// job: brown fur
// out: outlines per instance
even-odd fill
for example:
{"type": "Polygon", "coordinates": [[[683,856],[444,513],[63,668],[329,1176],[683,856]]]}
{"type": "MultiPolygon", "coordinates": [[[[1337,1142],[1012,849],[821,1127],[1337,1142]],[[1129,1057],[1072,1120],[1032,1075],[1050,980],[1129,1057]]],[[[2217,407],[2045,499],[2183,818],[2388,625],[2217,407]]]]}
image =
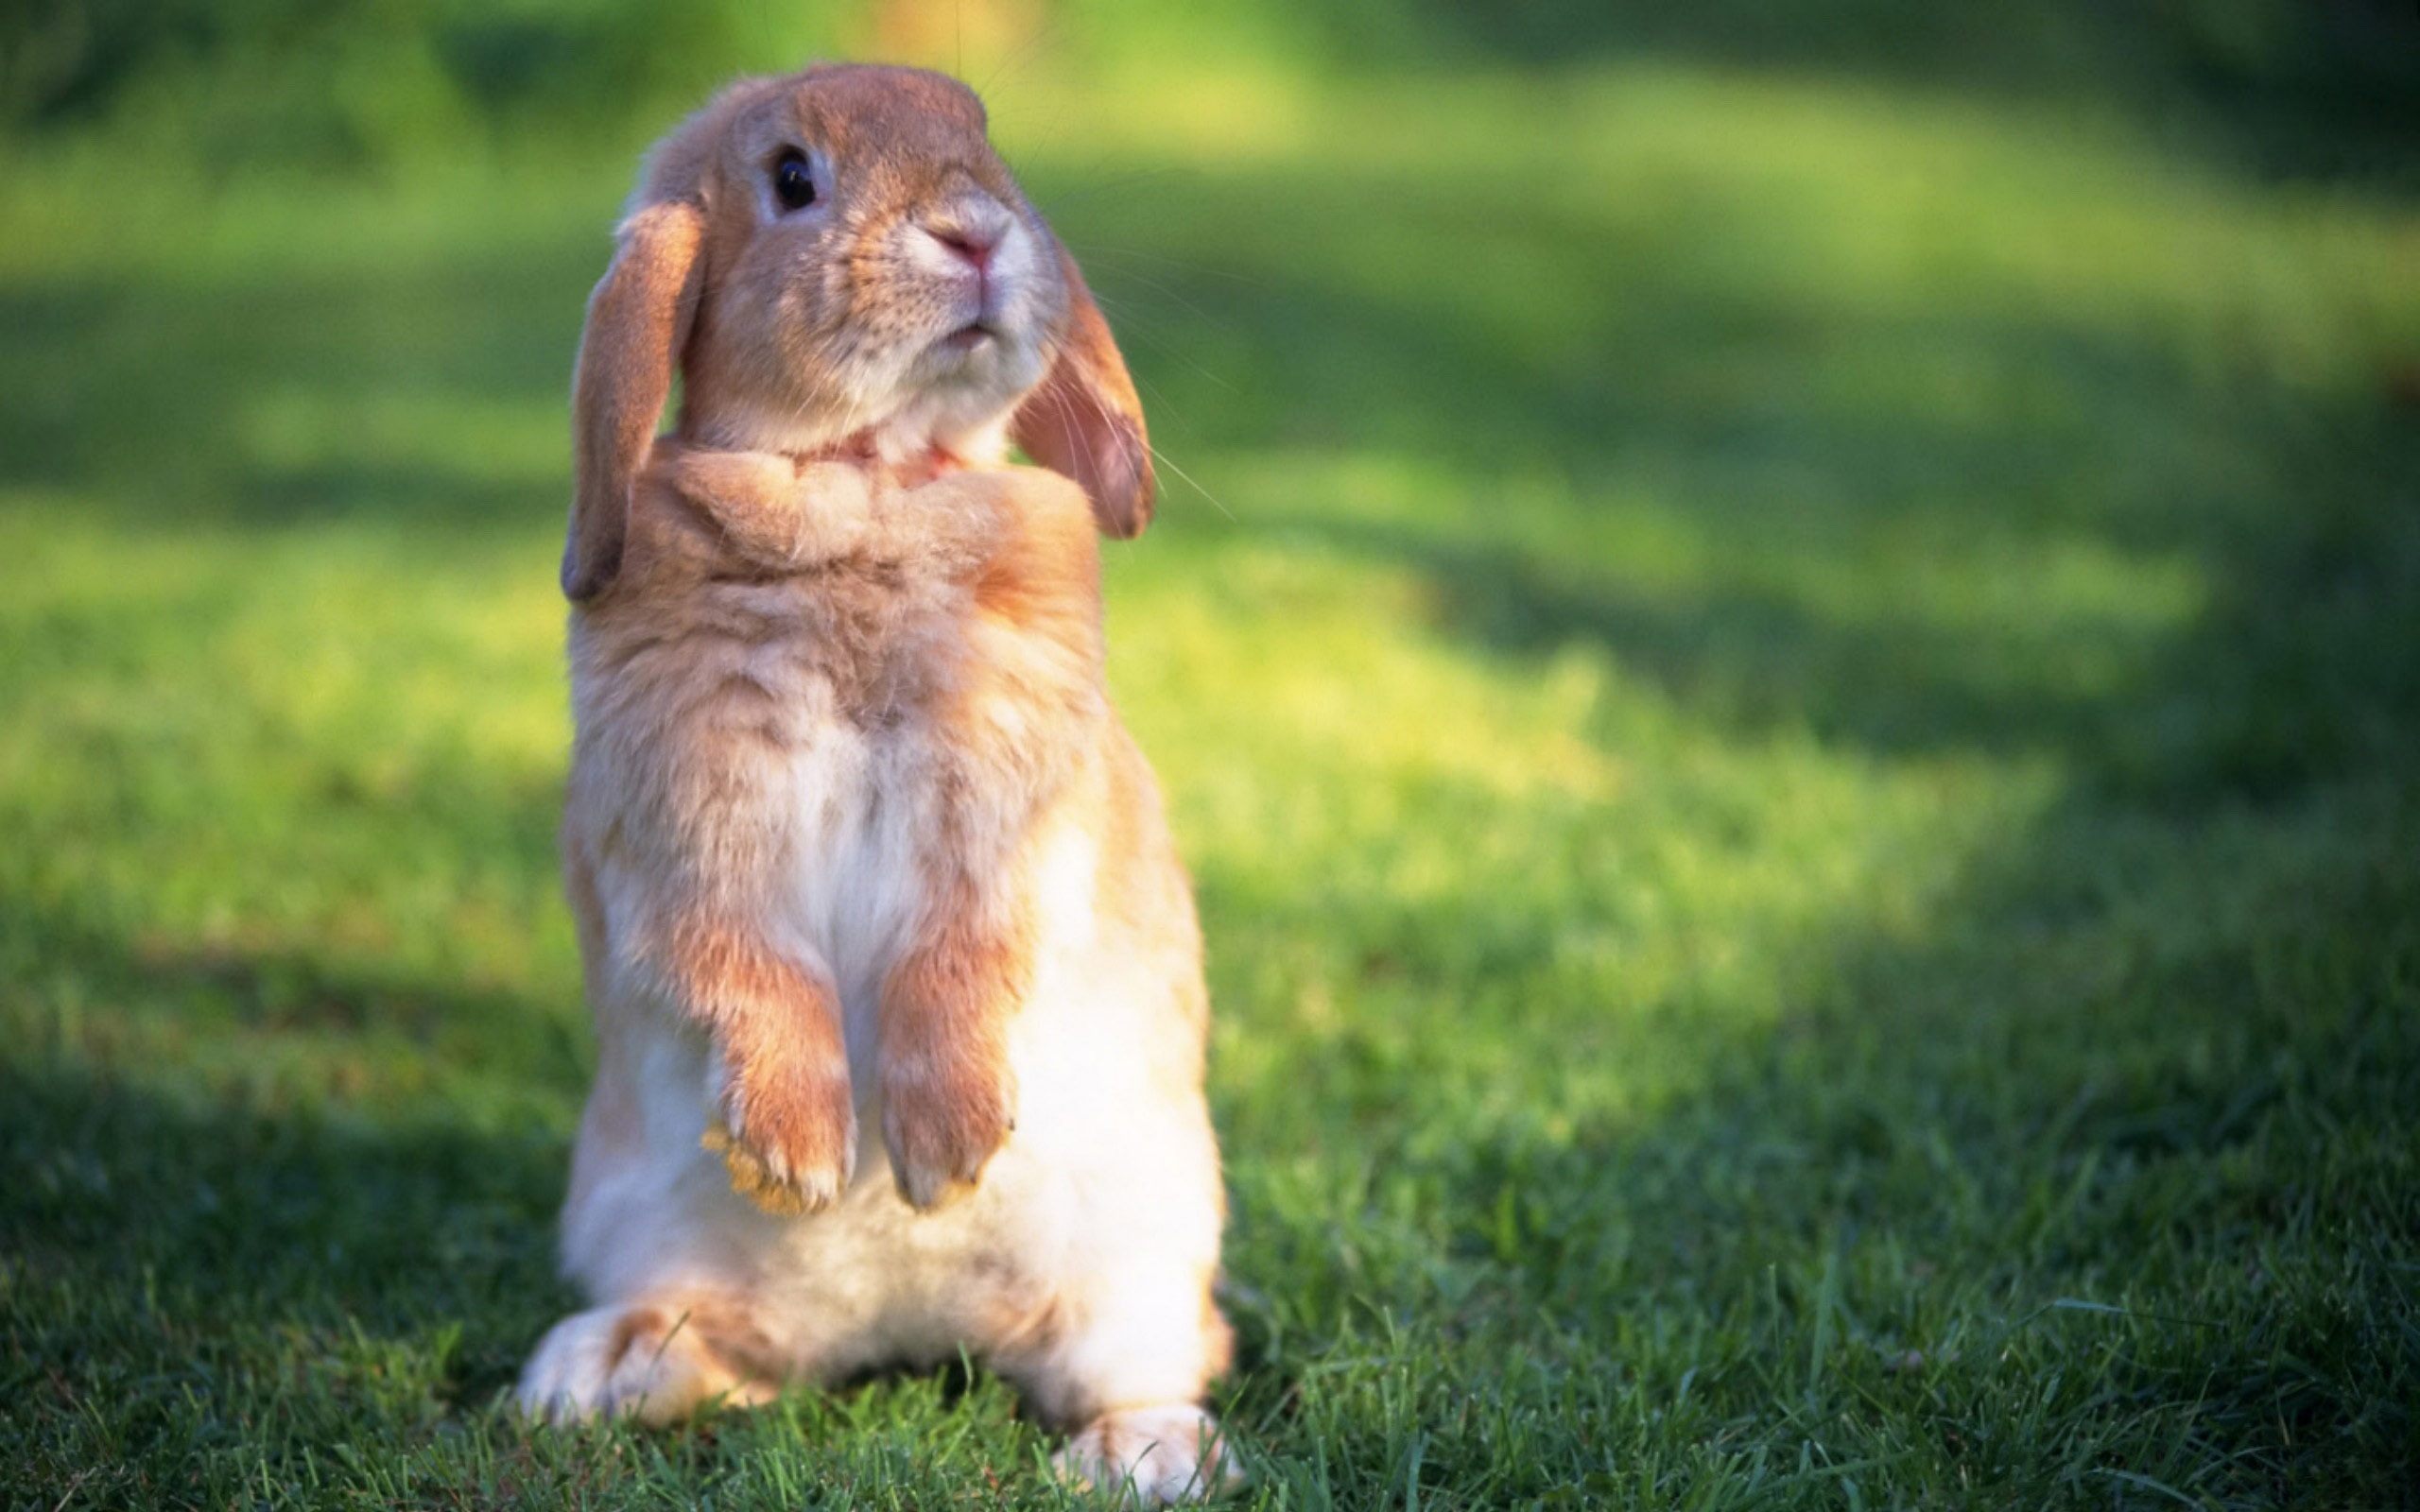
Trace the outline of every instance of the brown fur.
{"type": "Polygon", "coordinates": [[[642,1366],[643,1388],[626,1409],[645,1422],[660,1424],[675,1421],[712,1401],[752,1406],[770,1400],[778,1390],[778,1378],[750,1368],[743,1353],[753,1333],[743,1311],[717,1297],[687,1296],[627,1309],[617,1320],[607,1348],[612,1356],[642,1366]]]}
{"type": "Polygon", "coordinates": [[[682,919],[666,953],[666,971],[678,984],[690,1011],[710,1025],[725,1059],[728,1080],[726,1117],[733,1132],[717,1140],[736,1186],[771,1211],[803,1212],[837,1197],[854,1162],[855,1120],[838,999],[830,984],[766,948],[744,927],[692,918],[682,919]]]}
{"type": "Polygon", "coordinates": [[[1035,462],[1077,479],[1092,499],[1099,530],[1119,540],[1138,537],[1150,519],[1154,501],[1154,483],[1139,399],[1116,352],[1114,335],[1090,295],[1073,258],[1060,249],[1063,278],[1077,294],[1062,349],[1080,353],[1078,360],[1061,363],[1019,409],[1016,438],[1035,462]]]}

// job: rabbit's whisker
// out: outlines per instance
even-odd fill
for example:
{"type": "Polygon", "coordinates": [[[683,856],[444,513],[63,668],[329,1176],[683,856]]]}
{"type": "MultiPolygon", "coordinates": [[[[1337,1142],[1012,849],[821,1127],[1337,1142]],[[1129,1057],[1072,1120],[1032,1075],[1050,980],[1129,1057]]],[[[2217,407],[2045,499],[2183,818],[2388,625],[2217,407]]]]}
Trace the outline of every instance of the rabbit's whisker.
{"type": "Polygon", "coordinates": [[[1214,326],[1223,326],[1225,322],[1169,287],[1127,269],[1114,267],[1110,268],[1117,278],[1136,284],[1176,303],[1204,322],[1214,326]]]}
{"type": "Polygon", "coordinates": [[[1271,287],[1267,281],[1233,269],[1153,252],[1144,249],[1098,243],[1078,244],[1070,239],[1068,246],[1083,253],[1087,260],[1100,258],[1131,258],[1158,264],[1171,271],[1209,278],[1219,278],[1258,288],[1271,287]]]}
{"type": "Polygon", "coordinates": [[[1231,523],[1236,523],[1237,518],[1221,501],[1184,469],[1172,460],[1162,449],[1147,440],[1146,444],[1156,461],[1167,467],[1208,501],[1231,523]]]}

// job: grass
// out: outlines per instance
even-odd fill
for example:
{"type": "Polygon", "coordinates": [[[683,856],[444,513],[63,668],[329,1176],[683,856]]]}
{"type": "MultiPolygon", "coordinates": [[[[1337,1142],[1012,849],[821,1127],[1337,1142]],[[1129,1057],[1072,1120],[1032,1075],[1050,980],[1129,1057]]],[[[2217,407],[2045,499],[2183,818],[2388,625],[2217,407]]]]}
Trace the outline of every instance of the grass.
{"type": "MultiPolygon", "coordinates": [[[[2392,189],[2243,177],[2100,113],[1878,80],[1664,62],[1515,77],[1393,77],[1309,90],[1270,74],[1121,94],[998,90],[997,127],[1113,307],[1175,464],[1163,524],[1109,561],[1115,686],[1164,782],[1201,890],[1219,1015],[1211,1085],[1233,1192],[1228,1301],[1242,1352],[1219,1399],[1271,1507],[2413,1506],[2420,1492],[2420,206],[2392,189]]],[[[814,1391],[676,1433],[532,1434],[500,1404],[521,1356],[573,1298],[550,1274],[551,1228],[589,1053],[551,841],[566,735],[553,564],[565,492],[564,374],[629,159],[618,144],[583,158],[482,159],[359,179],[243,177],[204,193],[60,147],[1,180],[0,568],[0,1502],[11,1505],[1052,1505],[1045,1437],[980,1369],[814,1391]]]]}

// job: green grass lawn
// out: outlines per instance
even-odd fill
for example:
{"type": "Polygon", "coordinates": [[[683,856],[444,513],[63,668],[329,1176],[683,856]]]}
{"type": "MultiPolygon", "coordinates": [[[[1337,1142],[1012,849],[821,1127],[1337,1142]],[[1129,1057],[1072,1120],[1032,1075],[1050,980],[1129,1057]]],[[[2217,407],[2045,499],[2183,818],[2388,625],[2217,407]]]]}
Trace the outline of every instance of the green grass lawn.
{"type": "MultiPolygon", "coordinates": [[[[1115,688],[1163,779],[1201,898],[1218,1016],[1211,1083],[1233,1198],[1227,1301],[1241,1350],[1219,1398],[1270,1507],[2413,1506],[2420,1491],[2420,202],[2389,190],[2245,178],[2105,114],[1866,79],[1640,63],[1552,75],[1305,86],[1260,75],[1129,93],[997,89],[996,129],[1120,323],[1172,470],[1161,524],[1108,556],[1115,688]]],[[[673,1432],[531,1433],[501,1405],[521,1357],[574,1298],[551,1273],[552,1223],[591,1053],[551,845],[567,737],[557,589],[569,357],[631,157],[596,152],[186,186],[61,148],[0,179],[0,1503],[9,1505],[1055,1505],[1045,1436],[982,1372],[879,1381],[673,1432]]]]}

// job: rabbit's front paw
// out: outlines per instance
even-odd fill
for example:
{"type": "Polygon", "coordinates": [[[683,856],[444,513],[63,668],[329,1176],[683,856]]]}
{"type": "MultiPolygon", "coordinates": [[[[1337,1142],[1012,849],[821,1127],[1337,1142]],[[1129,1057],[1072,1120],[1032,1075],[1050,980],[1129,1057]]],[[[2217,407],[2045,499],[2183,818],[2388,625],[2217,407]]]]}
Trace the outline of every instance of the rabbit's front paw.
{"type": "Polygon", "coordinates": [[[726,1057],[717,1121],[710,1122],[701,1143],[723,1157],[734,1190],[769,1213],[790,1217],[818,1211],[837,1202],[847,1188],[855,1166],[856,1124],[845,1060],[769,1056],[761,1053],[736,1061],[726,1057]]]}
{"type": "Polygon", "coordinates": [[[895,1055],[888,1058],[881,1076],[884,1133],[894,1178],[902,1196],[919,1210],[932,1210],[969,1193],[1014,1128],[1013,1080],[1002,1057],[978,1056],[895,1055]]]}
{"type": "Polygon", "coordinates": [[[677,492],[718,525],[732,543],[768,567],[811,568],[858,547],[871,519],[871,490],[863,469],[848,464],[798,461],[784,455],[683,448],[672,453],[664,464],[677,492]]]}

